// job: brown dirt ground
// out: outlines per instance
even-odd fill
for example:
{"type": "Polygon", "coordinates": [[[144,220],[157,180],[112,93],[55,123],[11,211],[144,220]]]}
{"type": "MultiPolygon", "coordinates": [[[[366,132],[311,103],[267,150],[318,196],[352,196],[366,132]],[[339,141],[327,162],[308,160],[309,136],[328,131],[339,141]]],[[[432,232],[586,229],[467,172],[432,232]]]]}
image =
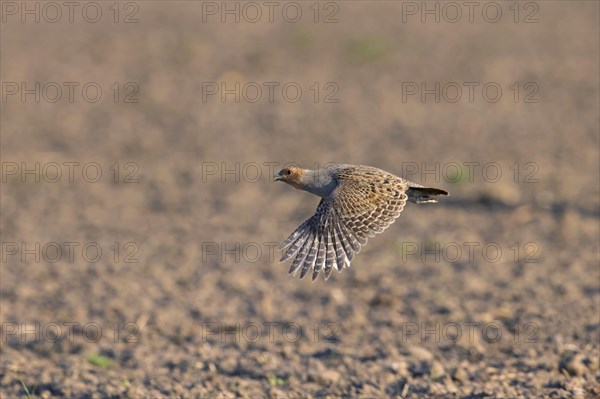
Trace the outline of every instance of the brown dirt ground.
{"type": "Polygon", "coordinates": [[[32,96],[8,96],[2,101],[1,282],[0,396],[133,397],[385,397],[592,397],[600,394],[599,144],[599,2],[553,1],[519,4],[518,24],[514,22],[514,2],[497,2],[503,13],[498,23],[487,22],[480,13],[486,3],[477,3],[472,24],[465,13],[458,22],[425,20],[407,13],[422,2],[358,1],[319,4],[319,23],[314,23],[314,2],[298,2],[304,13],[297,24],[283,20],[279,2],[271,24],[264,14],[259,22],[221,23],[218,16],[202,14],[202,3],[154,1],[120,4],[119,22],[132,11],[138,23],[115,23],[111,3],[99,2],[104,15],[97,24],[82,20],[82,2],[70,24],[65,10],[59,23],[25,21],[6,12],[1,28],[1,75],[4,95],[21,82],[46,84],[40,103],[32,96]],[[280,242],[316,208],[317,198],[270,180],[268,162],[282,166],[291,161],[305,166],[335,162],[373,165],[452,192],[438,205],[410,205],[396,223],[362,250],[348,271],[314,282],[287,277],[288,264],[279,264],[270,243],[280,242]],[[247,85],[240,102],[202,96],[210,82],[247,85]],[[411,95],[403,101],[403,89],[422,82],[448,88],[440,102],[411,95]],[[73,101],[50,102],[54,87],[47,82],[79,82],[73,101]],[[252,83],[278,82],[272,103],[266,92],[253,104],[252,83]],[[95,81],[104,91],[96,104],[83,99],[80,88],[95,81]],[[482,97],[481,87],[490,81],[502,87],[502,96],[495,104],[482,97]],[[281,88],[292,81],[302,89],[302,98],[295,103],[282,99],[281,88]],[[80,168],[94,161],[103,173],[98,182],[86,182],[80,168]],[[479,162],[472,175],[456,177],[451,165],[479,162]],[[123,103],[129,81],[137,85],[136,103],[123,103]],[[451,81],[466,89],[457,102],[446,101],[453,96],[451,81]],[[464,82],[479,82],[470,102],[464,82]],[[72,183],[65,162],[79,162],[72,183]],[[34,168],[37,161],[41,171],[21,177],[23,167],[34,168]],[[63,176],[53,183],[55,163],[62,167],[63,176]],[[119,82],[119,102],[113,99],[112,83],[119,82]],[[338,23],[321,22],[332,11],[338,23]],[[138,182],[123,182],[129,171],[138,182]],[[519,82],[519,100],[514,100],[515,82],[519,82]],[[66,255],[69,245],[75,245],[72,259],[66,255]],[[121,172],[114,183],[114,162],[121,172]],[[235,170],[221,178],[223,169],[235,170]]]}

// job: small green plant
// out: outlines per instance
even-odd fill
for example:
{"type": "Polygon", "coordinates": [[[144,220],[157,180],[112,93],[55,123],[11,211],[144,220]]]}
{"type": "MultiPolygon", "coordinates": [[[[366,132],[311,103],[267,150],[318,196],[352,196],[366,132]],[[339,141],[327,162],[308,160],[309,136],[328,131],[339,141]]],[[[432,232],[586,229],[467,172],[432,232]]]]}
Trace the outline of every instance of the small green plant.
{"type": "Polygon", "coordinates": [[[273,374],[268,374],[267,377],[270,386],[275,387],[284,386],[282,385],[287,385],[288,383],[287,379],[280,377],[277,376],[273,374]]]}
{"type": "Polygon", "coordinates": [[[347,45],[347,51],[350,56],[361,62],[374,62],[383,58],[387,53],[387,49],[383,42],[373,38],[362,38],[350,41],[347,45]]]}
{"type": "Polygon", "coordinates": [[[31,393],[29,390],[27,386],[21,378],[18,378],[18,380],[21,384],[23,388],[28,399],[32,399],[35,391],[35,389],[33,385],[32,388],[31,393]]]}
{"type": "Polygon", "coordinates": [[[90,364],[103,368],[109,368],[113,366],[114,362],[109,358],[99,354],[93,354],[88,357],[87,360],[90,364]]]}

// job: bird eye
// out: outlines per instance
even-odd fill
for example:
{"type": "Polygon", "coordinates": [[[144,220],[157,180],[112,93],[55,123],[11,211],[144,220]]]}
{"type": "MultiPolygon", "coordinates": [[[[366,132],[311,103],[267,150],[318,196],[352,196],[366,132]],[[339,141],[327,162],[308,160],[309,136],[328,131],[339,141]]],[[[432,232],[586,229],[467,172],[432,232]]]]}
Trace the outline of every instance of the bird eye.
{"type": "Polygon", "coordinates": [[[291,175],[292,171],[291,173],[291,170],[287,169],[285,173],[287,175],[291,175]]]}

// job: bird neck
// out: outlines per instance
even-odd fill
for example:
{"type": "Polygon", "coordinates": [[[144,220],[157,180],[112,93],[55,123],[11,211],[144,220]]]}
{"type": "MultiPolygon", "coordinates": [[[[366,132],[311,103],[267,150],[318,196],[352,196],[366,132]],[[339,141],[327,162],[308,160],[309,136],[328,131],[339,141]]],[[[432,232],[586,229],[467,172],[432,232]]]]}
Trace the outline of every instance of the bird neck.
{"type": "Polygon", "coordinates": [[[325,169],[318,169],[316,170],[304,170],[302,177],[302,189],[320,197],[328,197],[338,184],[332,173],[325,169]]]}

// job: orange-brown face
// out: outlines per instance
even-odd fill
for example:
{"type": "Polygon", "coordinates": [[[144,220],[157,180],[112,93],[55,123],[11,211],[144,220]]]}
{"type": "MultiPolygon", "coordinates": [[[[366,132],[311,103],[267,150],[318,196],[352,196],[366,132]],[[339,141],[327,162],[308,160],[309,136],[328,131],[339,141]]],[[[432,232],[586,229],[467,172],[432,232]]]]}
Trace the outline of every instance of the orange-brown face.
{"type": "Polygon", "coordinates": [[[285,168],[280,171],[273,176],[276,181],[282,181],[291,185],[297,188],[300,188],[301,182],[301,178],[304,172],[302,169],[294,167],[288,167],[290,168],[285,168]]]}

